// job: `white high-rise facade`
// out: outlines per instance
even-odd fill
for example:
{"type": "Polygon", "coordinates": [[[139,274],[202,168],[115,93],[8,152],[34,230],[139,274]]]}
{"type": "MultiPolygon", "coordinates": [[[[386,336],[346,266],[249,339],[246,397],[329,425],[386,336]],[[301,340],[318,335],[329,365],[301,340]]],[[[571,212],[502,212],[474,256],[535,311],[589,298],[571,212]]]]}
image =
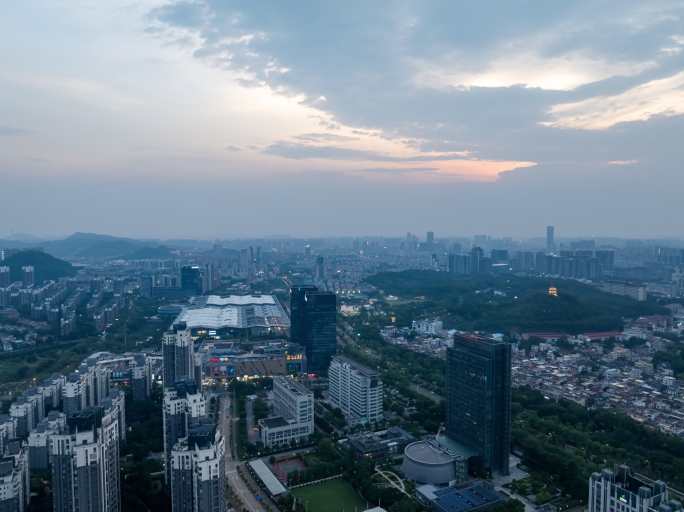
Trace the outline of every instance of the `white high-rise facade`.
{"type": "Polygon", "coordinates": [[[615,470],[605,469],[601,472],[594,472],[589,479],[589,489],[588,512],[655,512],[659,511],[676,512],[683,512],[682,504],[676,500],[670,499],[667,485],[661,481],[651,481],[631,472],[630,467],[624,466],[618,466],[615,470]]]}
{"type": "Polygon", "coordinates": [[[383,384],[376,372],[344,356],[337,356],[332,359],[328,372],[329,382],[329,388],[328,395],[330,403],[342,410],[349,424],[368,423],[378,422],[383,419],[383,384]]]}

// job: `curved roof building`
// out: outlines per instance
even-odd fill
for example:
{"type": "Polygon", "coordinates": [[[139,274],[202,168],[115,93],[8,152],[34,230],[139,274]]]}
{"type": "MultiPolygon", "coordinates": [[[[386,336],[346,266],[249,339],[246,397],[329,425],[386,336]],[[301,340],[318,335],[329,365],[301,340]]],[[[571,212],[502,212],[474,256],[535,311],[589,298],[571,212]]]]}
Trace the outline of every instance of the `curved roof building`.
{"type": "Polygon", "coordinates": [[[243,330],[272,331],[278,332],[289,328],[290,323],[287,313],[275,297],[270,295],[233,295],[226,297],[212,295],[194,299],[192,305],[182,310],[174,323],[185,322],[189,328],[195,331],[203,329],[221,331],[238,331],[243,330]]]}
{"type": "Polygon", "coordinates": [[[438,435],[432,438],[418,441],[405,446],[402,471],[407,479],[423,484],[444,485],[454,482],[460,483],[466,481],[468,476],[468,460],[476,454],[442,435],[438,435]]]}

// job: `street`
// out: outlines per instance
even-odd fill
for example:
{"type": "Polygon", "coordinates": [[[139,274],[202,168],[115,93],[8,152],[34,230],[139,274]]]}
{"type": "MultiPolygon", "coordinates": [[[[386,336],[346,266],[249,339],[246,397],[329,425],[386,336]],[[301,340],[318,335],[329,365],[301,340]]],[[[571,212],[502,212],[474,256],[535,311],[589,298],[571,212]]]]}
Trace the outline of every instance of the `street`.
{"type": "MultiPolygon", "coordinates": [[[[241,464],[238,457],[236,443],[233,434],[234,428],[238,418],[233,416],[231,412],[232,400],[228,394],[224,394],[221,398],[220,415],[220,421],[226,447],[225,468],[226,472],[227,482],[230,487],[239,497],[242,502],[242,506],[246,507],[251,512],[260,512],[265,511],[264,507],[258,502],[256,498],[239,475],[237,469],[241,464]]],[[[235,504],[237,510],[240,510],[239,505],[235,504]]]]}

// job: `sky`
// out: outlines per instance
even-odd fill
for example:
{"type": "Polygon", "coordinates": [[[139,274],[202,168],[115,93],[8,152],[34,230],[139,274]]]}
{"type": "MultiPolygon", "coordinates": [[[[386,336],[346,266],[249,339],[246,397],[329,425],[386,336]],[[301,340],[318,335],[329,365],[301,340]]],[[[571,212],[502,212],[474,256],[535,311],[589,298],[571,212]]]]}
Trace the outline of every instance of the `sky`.
{"type": "Polygon", "coordinates": [[[554,224],[560,236],[681,237],[684,200],[684,0],[561,2],[529,1],[386,1],[76,0],[24,0],[4,5],[0,25],[0,236],[20,232],[52,237],[82,231],[139,237],[221,238],[251,236],[397,235],[434,230],[438,236],[486,234],[522,237],[543,235],[545,225],[554,224]]]}

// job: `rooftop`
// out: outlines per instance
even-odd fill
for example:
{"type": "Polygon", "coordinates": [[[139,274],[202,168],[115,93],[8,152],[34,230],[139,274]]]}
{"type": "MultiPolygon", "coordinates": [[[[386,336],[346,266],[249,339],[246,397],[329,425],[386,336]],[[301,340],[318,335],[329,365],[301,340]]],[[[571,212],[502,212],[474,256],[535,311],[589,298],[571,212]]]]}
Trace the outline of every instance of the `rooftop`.
{"type": "Polygon", "coordinates": [[[438,490],[434,493],[436,497],[433,502],[435,509],[441,512],[463,512],[475,510],[493,504],[502,500],[501,496],[496,492],[492,486],[484,482],[477,481],[467,486],[458,488],[452,487],[438,490]]]}
{"type": "Polygon", "coordinates": [[[272,496],[278,496],[287,492],[287,490],[263,461],[261,458],[247,463],[262,482],[272,496]]]}
{"type": "Polygon", "coordinates": [[[279,416],[272,417],[266,418],[259,420],[259,422],[268,428],[275,428],[284,427],[290,424],[283,417],[279,416]]]}
{"type": "Polygon", "coordinates": [[[199,328],[212,329],[237,328],[242,329],[256,327],[289,327],[289,319],[280,303],[272,295],[253,295],[221,297],[212,295],[210,296],[197,298],[190,307],[183,308],[173,324],[184,323],[191,329],[199,328]]]}

